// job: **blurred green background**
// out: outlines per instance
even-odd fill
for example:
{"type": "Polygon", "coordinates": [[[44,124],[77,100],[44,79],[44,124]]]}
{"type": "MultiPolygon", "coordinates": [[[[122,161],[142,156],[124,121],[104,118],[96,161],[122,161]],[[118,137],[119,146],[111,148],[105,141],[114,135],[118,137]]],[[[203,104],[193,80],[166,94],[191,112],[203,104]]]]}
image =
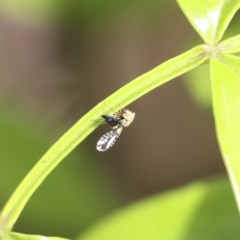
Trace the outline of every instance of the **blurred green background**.
{"type": "MultiPolygon", "coordinates": [[[[0,203],[2,207],[19,182],[56,139],[94,105],[130,80],[147,71],[166,60],[186,50],[201,40],[193,30],[178,6],[174,1],[113,1],[21,0],[1,0],[0,7],[0,139],[1,146],[0,157],[0,203]]],[[[209,87],[187,84],[183,78],[171,82],[145,96],[130,106],[131,111],[136,112],[136,119],[131,127],[124,132],[116,145],[108,152],[100,153],[95,150],[96,140],[109,129],[103,125],[79,146],[47,179],[30,201],[13,230],[25,233],[74,237],[105,216],[124,205],[162,191],[196,180],[225,173],[217,144],[209,99],[209,87]]],[[[207,85],[206,70],[204,66],[187,76],[188,80],[197,77],[198,82],[202,79],[207,85]]],[[[106,108],[112,108],[106,102],[106,108]]]]}

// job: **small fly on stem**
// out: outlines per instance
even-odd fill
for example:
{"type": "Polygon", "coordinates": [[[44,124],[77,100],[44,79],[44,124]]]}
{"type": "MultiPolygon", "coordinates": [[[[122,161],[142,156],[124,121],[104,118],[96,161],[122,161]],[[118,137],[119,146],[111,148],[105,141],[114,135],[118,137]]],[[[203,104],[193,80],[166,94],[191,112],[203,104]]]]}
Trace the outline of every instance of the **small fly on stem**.
{"type": "Polygon", "coordinates": [[[102,152],[107,150],[111,148],[115,143],[120,136],[123,129],[124,128],[129,126],[133,121],[135,117],[135,113],[130,111],[131,110],[123,109],[111,115],[102,115],[102,116],[107,124],[112,128],[111,131],[108,132],[101,136],[101,137],[98,141],[96,147],[97,150],[102,152]]]}

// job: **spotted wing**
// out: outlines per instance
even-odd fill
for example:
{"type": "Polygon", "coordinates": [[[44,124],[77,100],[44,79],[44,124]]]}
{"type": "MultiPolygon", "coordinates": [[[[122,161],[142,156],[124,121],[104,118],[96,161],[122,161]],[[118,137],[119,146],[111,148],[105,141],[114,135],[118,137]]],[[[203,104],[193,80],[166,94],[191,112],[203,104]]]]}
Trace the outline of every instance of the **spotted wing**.
{"type": "Polygon", "coordinates": [[[111,130],[111,131],[104,134],[98,141],[96,147],[97,150],[102,152],[107,150],[113,146],[119,137],[123,129],[124,128],[120,126],[120,127],[115,128],[111,130]]]}

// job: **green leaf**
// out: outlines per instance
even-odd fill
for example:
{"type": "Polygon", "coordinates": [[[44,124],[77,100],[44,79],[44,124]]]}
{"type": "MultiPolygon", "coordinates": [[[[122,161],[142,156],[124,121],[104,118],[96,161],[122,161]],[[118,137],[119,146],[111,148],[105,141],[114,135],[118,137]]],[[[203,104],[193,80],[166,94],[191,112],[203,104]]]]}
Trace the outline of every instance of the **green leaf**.
{"type": "Polygon", "coordinates": [[[240,239],[240,219],[236,211],[236,207],[228,181],[208,181],[196,183],[186,187],[166,193],[160,196],[156,196],[133,205],[119,212],[100,223],[78,238],[82,240],[127,240],[147,240],[145,239],[157,240],[161,239],[168,240],[185,240],[189,239],[200,240],[215,240],[240,239]]]}
{"type": "Polygon", "coordinates": [[[177,0],[181,8],[194,28],[205,42],[211,45],[216,45],[221,39],[223,35],[231,20],[239,8],[240,6],[240,0],[200,0],[202,1],[196,0],[177,0]]]}
{"type": "Polygon", "coordinates": [[[51,237],[36,235],[30,235],[24,234],[13,232],[7,236],[5,236],[2,238],[0,239],[5,240],[44,240],[42,239],[47,240],[68,240],[65,238],[55,237],[51,237]]]}
{"type": "Polygon", "coordinates": [[[185,79],[185,83],[192,97],[198,105],[206,110],[211,110],[212,102],[211,88],[209,72],[209,64],[203,64],[186,74],[187,75],[183,78],[185,79]]]}
{"type": "Polygon", "coordinates": [[[240,51],[240,35],[236,35],[236,36],[229,38],[224,41],[223,41],[220,43],[218,48],[219,48],[222,53],[239,53],[240,51]]]}
{"type": "Polygon", "coordinates": [[[225,55],[217,58],[212,58],[210,62],[212,83],[214,113],[215,117],[218,138],[220,145],[223,157],[233,188],[237,202],[239,210],[240,210],[240,58],[235,56],[225,55]]]}

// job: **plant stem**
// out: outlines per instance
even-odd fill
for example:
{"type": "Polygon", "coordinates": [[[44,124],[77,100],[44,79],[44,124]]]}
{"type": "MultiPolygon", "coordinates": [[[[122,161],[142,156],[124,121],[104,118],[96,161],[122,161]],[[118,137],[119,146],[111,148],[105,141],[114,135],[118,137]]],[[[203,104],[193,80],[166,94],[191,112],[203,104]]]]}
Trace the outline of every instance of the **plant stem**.
{"type": "Polygon", "coordinates": [[[62,160],[102,122],[102,120],[99,113],[103,113],[103,110],[106,103],[114,110],[119,110],[118,104],[120,101],[122,107],[124,107],[145,94],[172,79],[175,78],[199,65],[208,59],[208,57],[205,51],[205,46],[201,45],[193,48],[190,50],[174,58],[169,60],[150,71],[138,77],[121,88],[104,100],[98,104],[84,116],[59,139],[46,153],[26,176],[12,195],[6,204],[0,216],[0,237],[10,232],[23,209],[32,195],[48,175],[62,160]]]}

